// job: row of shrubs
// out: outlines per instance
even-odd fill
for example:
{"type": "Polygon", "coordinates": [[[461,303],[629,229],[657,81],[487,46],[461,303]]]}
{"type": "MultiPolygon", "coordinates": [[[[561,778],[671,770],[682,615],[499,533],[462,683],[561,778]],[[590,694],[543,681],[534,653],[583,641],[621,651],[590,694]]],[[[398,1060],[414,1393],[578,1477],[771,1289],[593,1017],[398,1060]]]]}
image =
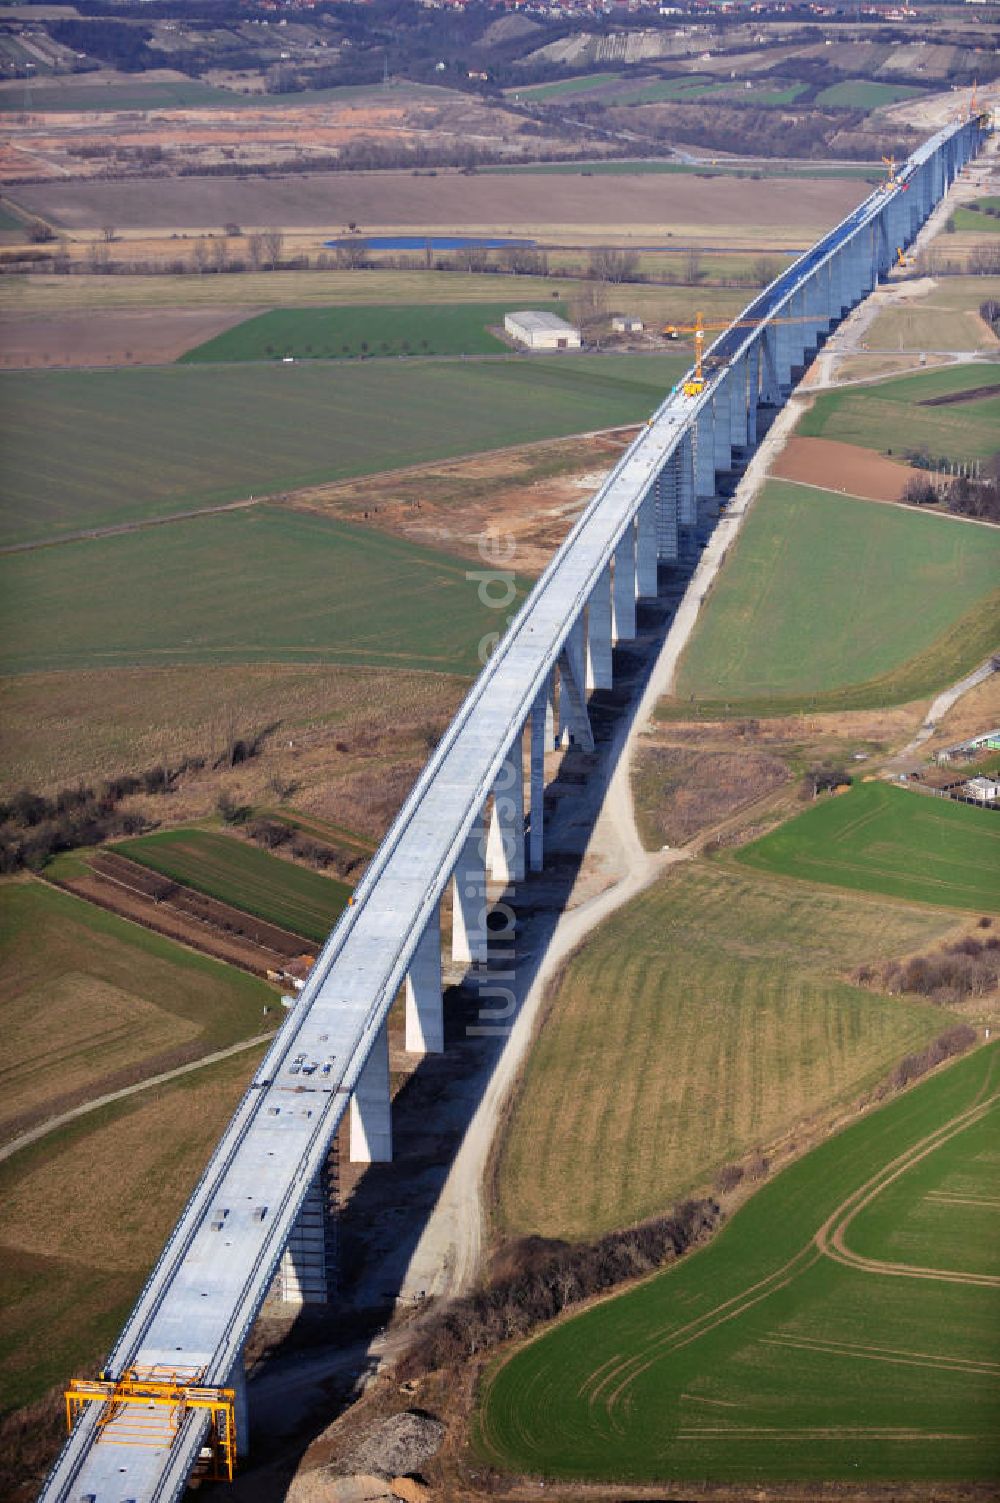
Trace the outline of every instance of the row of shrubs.
{"type": "Polygon", "coordinates": [[[365,861],[364,857],[349,854],[323,842],[314,839],[281,821],[260,817],[247,825],[246,832],[254,841],[270,850],[286,847],[290,855],[322,870],[333,869],[341,878],[355,874],[365,861]]]}
{"type": "Polygon", "coordinates": [[[399,1376],[404,1379],[456,1364],[509,1340],[522,1336],[572,1305],[663,1267],[708,1238],[723,1215],[716,1200],[687,1200],[668,1215],[634,1228],[608,1234],[594,1243],[570,1245],[556,1240],[529,1238],[507,1250],[506,1261],[511,1270],[482,1289],[430,1315],[400,1366],[399,1376]]]}
{"type": "Polygon", "coordinates": [[[854,979],[859,983],[891,994],[916,993],[942,1005],[953,1005],[972,997],[984,996],[995,990],[1000,982],[1000,938],[993,935],[983,939],[970,935],[931,954],[883,962],[880,966],[865,965],[856,972],[854,979]]]}
{"type": "Polygon", "coordinates": [[[965,1052],[975,1044],[977,1037],[976,1030],[967,1024],[958,1024],[945,1032],[922,1050],[904,1057],[893,1071],[880,1094],[887,1094],[900,1090],[948,1059],[965,1052]]]}
{"type": "Polygon", "coordinates": [[[97,843],[111,837],[141,833],[149,824],[140,813],[120,811],[119,806],[124,799],[137,793],[155,794],[168,792],[184,772],[203,765],[203,759],[190,759],[172,769],[160,763],[139,774],[125,774],[104,781],[99,788],[83,785],[65,788],[49,797],[24,788],[0,803],[0,872],[9,873],[24,868],[39,870],[54,853],[97,843]]]}
{"type": "Polygon", "coordinates": [[[949,513],[1000,524],[1000,486],[993,477],[977,479],[962,476],[936,485],[927,475],[913,476],[907,481],[901,499],[905,504],[917,506],[944,504],[949,513]]]}

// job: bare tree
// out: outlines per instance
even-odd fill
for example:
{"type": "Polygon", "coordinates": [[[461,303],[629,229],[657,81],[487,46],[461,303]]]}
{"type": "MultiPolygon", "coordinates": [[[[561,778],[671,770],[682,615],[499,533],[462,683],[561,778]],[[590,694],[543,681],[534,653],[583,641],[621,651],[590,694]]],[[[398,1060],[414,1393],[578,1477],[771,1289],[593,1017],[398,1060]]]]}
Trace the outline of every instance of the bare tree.
{"type": "Polygon", "coordinates": [[[199,274],[203,274],[208,267],[210,255],[210,247],[208,241],[204,238],[200,238],[194,242],[192,249],[192,256],[194,267],[199,274]]]}
{"type": "Polygon", "coordinates": [[[280,259],[283,246],[283,232],[275,227],[268,227],[262,232],[263,261],[268,270],[274,270],[280,259]]]}
{"type": "Polygon", "coordinates": [[[105,273],[109,271],[111,263],[110,250],[106,243],[96,241],[91,243],[88,253],[88,263],[91,271],[95,273],[105,273]]]}
{"type": "Polygon", "coordinates": [[[368,242],[362,237],[356,237],[337,245],[335,251],[335,262],[337,269],[363,269],[368,263],[368,242]]]}
{"type": "Polygon", "coordinates": [[[117,230],[115,226],[110,224],[102,227],[101,233],[105,242],[110,244],[117,239],[117,230]]]}
{"type": "Polygon", "coordinates": [[[255,272],[260,271],[264,260],[264,242],[263,235],[259,232],[252,232],[247,237],[247,254],[251,270],[255,272]]]}
{"type": "Polygon", "coordinates": [[[228,247],[225,239],[220,237],[212,239],[210,243],[211,263],[215,271],[221,273],[226,271],[228,267],[228,247]]]}
{"type": "Polygon", "coordinates": [[[685,255],[684,264],[684,279],[687,284],[696,285],[703,279],[704,275],[702,260],[702,250],[698,247],[689,247],[685,255]]]}
{"type": "Polygon", "coordinates": [[[634,250],[607,248],[596,248],[589,253],[589,275],[605,282],[616,284],[637,279],[639,266],[639,253],[634,250]]]}
{"type": "Polygon", "coordinates": [[[781,267],[776,258],[762,255],[757,257],[752,263],[750,268],[752,281],[756,285],[762,287],[769,285],[779,274],[781,267]]]}
{"type": "Polygon", "coordinates": [[[570,303],[570,315],[573,322],[578,327],[585,342],[599,344],[601,334],[608,321],[608,284],[600,280],[593,280],[584,284],[570,303]]]}

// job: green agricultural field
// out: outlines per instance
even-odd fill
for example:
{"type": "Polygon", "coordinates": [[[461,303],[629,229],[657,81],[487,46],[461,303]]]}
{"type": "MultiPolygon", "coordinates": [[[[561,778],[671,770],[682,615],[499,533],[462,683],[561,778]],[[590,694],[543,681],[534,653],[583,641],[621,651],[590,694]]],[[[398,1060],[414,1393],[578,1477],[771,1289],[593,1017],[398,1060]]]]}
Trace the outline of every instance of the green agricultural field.
{"type": "Polygon", "coordinates": [[[615,95],[608,103],[616,105],[645,105],[671,100],[685,102],[715,99],[747,101],[757,107],[780,107],[792,102],[807,89],[807,84],[792,81],[775,88],[763,88],[755,84],[752,90],[746,90],[740,81],[727,80],[722,82],[703,76],[692,75],[687,77],[649,83],[615,95]]]}
{"type": "Polygon", "coordinates": [[[785,482],[770,482],[759,497],[726,561],[681,662],[675,699],[662,701],[658,712],[666,718],[692,714],[692,702],[703,715],[790,713],[800,708],[854,708],[901,703],[932,693],[981,662],[996,644],[1000,593],[995,587],[1000,561],[1000,532],[785,482]]]}
{"type": "Polygon", "coordinates": [[[323,942],[349,899],[351,887],[230,836],[200,829],[177,829],[117,843],[114,849],[133,860],[179,882],[319,944],[323,942]]]}
{"type": "MultiPolygon", "coordinates": [[[[262,1055],[256,1047],[82,1117],[0,1164],[0,1414],[37,1400],[73,1375],[95,1375],[127,1316],[161,1248],[262,1055]]],[[[8,1431],[8,1449],[0,1462],[0,1491],[9,1498],[27,1475],[14,1454],[22,1438],[8,1431]]],[[[38,1416],[28,1428],[29,1437],[38,1433],[44,1421],[38,1416]]]]}
{"type": "Polygon", "coordinates": [[[606,102],[619,106],[625,106],[660,102],[670,100],[699,98],[717,86],[715,80],[709,75],[692,74],[670,79],[648,79],[644,83],[630,84],[615,92],[613,99],[606,102]]]}
{"type": "Polygon", "coordinates": [[[4,494],[0,507],[0,544],[45,540],[87,529],[164,516],[178,511],[453,456],[642,420],[655,407],[686,366],[684,356],[572,356],[485,361],[254,364],[224,372],[194,366],[94,372],[45,372],[0,376],[4,494]]]}
{"type": "Polygon", "coordinates": [[[193,80],[143,82],[140,78],[118,84],[64,86],[54,85],[0,90],[0,112],[20,112],[27,109],[33,112],[132,111],[183,109],[214,105],[236,108],[245,103],[259,105],[259,99],[252,99],[193,80]]]}
{"type": "Polygon", "coordinates": [[[198,83],[197,77],[173,81],[159,79],[147,84],[136,78],[128,83],[104,84],[97,88],[83,84],[63,87],[56,84],[26,91],[23,86],[16,89],[0,89],[0,111],[31,110],[35,113],[59,113],[82,110],[196,110],[212,104],[224,105],[228,110],[235,110],[242,104],[260,104],[256,99],[247,99],[226,89],[212,89],[211,84],[198,83]]]}
{"type": "Polygon", "coordinates": [[[992,1483],[1000,1470],[1000,1364],[996,1363],[997,1295],[995,1164],[1000,1057],[995,1043],[964,1058],[831,1138],[759,1189],[705,1248],[624,1294],[559,1323],[494,1367],[483,1384],[475,1441],[483,1457],[506,1472],[601,1482],[717,1483],[742,1488],[811,1484],[908,1488],[908,1484],[992,1483]]]}
{"type": "Polygon", "coordinates": [[[864,962],[932,944],[954,925],[950,915],[771,882],[754,875],[699,861],[662,880],[591,935],[564,971],[532,1048],[504,1140],[497,1176],[498,1217],[506,1236],[589,1237],[655,1214],[712,1178],[721,1166],[796,1129],[805,1118],[851,1103],[886,1074],[901,1054],[923,1045],[943,1027],[941,1010],[916,998],[892,999],[847,984],[843,975],[864,962]]]}
{"type": "Polygon", "coordinates": [[[479,669],[478,645],[486,632],[503,628],[504,620],[480,603],[464,561],[347,523],[274,507],[257,507],[71,545],[0,556],[0,672],[17,673],[58,669],[194,663],[322,662],[472,674],[479,669]]]}
{"type": "Polygon", "coordinates": [[[55,1114],[69,1103],[95,1097],[138,1078],[153,1075],[262,1031],[262,1007],[274,1001],[274,993],[263,983],[40,882],[4,880],[0,888],[0,1009],[5,1047],[0,1076],[0,1138],[9,1138],[19,1126],[55,1114]]]}
{"type": "Polygon", "coordinates": [[[991,367],[978,364],[951,367],[883,382],[862,392],[850,388],[821,393],[800,421],[797,431],[804,436],[816,436],[850,442],[898,457],[915,448],[958,461],[989,457],[997,450],[1000,431],[1000,377],[991,367]],[[969,392],[969,398],[938,405],[926,405],[935,399],[969,392]],[[993,388],[982,396],[970,395],[984,388],[993,388]]]}
{"type": "Polygon", "coordinates": [[[890,84],[859,79],[843,81],[826,88],[816,95],[815,104],[820,107],[830,107],[857,110],[872,110],[909,98],[918,96],[925,91],[917,87],[901,84],[890,84]]]}
{"type": "MultiPolygon", "coordinates": [[[[523,306],[516,300],[501,304],[449,304],[402,307],[398,305],[274,310],[252,318],[184,354],[180,364],[273,360],[289,356],[299,359],[341,359],[367,356],[437,356],[503,353],[510,347],[488,330],[503,325],[504,315],[523,306]]],[[[565,304],[550,301],[545,309],[566,317],[565,304]]]]}
{"type": "Polygon", "coordinates": [[[872,781],[854,786],[847,794],[824,797],[806,811],[736,854],[739,863],[757,870],[907,899],[973,910],[1000,910],[1000,822],[988,811],[872,781]]]}
{"type": "Polygon", "coordinates": [[[514,87],[506,90],[507,96],[515,96],[532,101],[541,101],[590,91],[604,84],[611,84],[623,76],[617,72],[606,72],[579,76],[546,84],[514,87]]]}
{"type": "Polygon", "coordinates": [[[977,200],[972,204],[962,206],[956,209],[952,217],[956,230],[990,234],[1000,233],[1000,216],[997,212],[1000,208],[1000,197],[993,195],[977,200]]]}

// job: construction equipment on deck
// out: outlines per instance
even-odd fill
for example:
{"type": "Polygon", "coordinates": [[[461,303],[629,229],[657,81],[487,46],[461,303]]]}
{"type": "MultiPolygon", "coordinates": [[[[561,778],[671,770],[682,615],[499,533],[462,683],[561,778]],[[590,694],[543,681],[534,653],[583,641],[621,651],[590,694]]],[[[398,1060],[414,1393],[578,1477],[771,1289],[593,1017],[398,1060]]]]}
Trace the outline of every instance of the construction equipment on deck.
{"type": "Polygon", "coordinates": [[[667,324],[662,329],[662,334],[669,339],[676,339],[686,334],[694,334],[695,363],[693,376],[684,382],[682,388],[684,395],[690,397],[700,395],[704,387],[704,348],[706,332],[722,331],[732,328],[756,328],[764,323],[779,325],[813,321],[810,315],[805,315],[771,318],[706,322],[702,313],[697,312],[694,324],[688,325],[667,324]]]}
{"type": "Polygon", "coordinates": [[[898,180],[896,173],[897,165],[893,154],[887,157],[883,155],[881,160],[888,170],[887,177],[879,186],[879,190],[885,192],[895,189],[907,191],[908,183],[898,180]]]}
{"type": "Polygon", "coordinates": [[[127,1369],[117,1380],[102,1374],[97,1380],[73,1379],[65,1392],[67,1426],[70,1432],[86,1405],[98,1402],[102,1407],[97,1419],[98,1441],[105,1438],[118,1444],[169,1448],[188,1414],[194,1411],[209,1413],[209,1432],[201,1457],[206,1468],[199,1473],[206,1480],[233,1481],[236,1455],[235,1389],[202,1385],[203,1369],[155,1367],[127,1369]]]}

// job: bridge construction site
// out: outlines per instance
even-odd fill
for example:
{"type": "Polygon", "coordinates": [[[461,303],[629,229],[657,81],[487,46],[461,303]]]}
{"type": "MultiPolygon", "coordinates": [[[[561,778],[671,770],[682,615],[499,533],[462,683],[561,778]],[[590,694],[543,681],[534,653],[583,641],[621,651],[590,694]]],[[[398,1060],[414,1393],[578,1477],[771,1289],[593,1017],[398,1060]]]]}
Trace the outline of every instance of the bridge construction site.
{"type": "Polygon", "coordinates": [[[74,1382],[66,1393],[70,1435],[42,1490],[43,1503],[167,1503],[181,1495],[195,1470],[228,1479],[249,1437],[242,1352],[275,1277],[301,1301],[324,1301],[329,1292],[325,1167],[341,1120],[349,1113],[351,1158],[366,1163],[392,1159],[392,1135],[387,1018],[398,993],[405,988],[407,1050],[418,1056],[444,1049],[441,903],[452,889],[451,955],[456,962],[474,967],[488,958],[489,883],[518,882],[545,865],[545,753],[559,743],[594,749],[588,695],[613,687],[615,645],[635,640],[637,603],[658,596],[658,567],[678,561],[703,511],[742,471],[818,347],[892,269],[987,134],[987,118],[972,114],[934,135],[877,190],[775,280],[703,351],[706,325],[696,321],[696,366],[657,408],[577,522],[488,660],[392,825],[218,1143],[99,1376],[74,1382]]]}

